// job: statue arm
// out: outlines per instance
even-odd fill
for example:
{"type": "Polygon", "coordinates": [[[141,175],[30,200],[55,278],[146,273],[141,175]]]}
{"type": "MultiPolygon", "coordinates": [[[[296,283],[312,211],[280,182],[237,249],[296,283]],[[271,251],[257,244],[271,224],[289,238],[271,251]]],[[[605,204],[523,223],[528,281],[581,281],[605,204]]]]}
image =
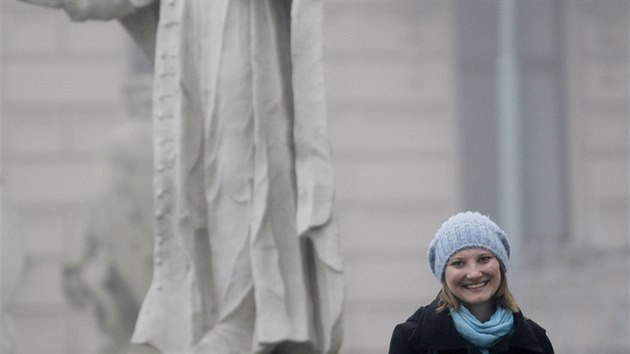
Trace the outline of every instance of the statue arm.
{"type": "Polygon", "coordinates": [[[20,0],[27,3],[35,5],[53,8],[61,8],[63,7],[62,0],[20,0]]]}
{"type": "Polygon", "coordinates": [[[63,8],[73,21],[98,20],[108,20],[117,19],[129,33],[146,55],[152,62],[154,57],[156,29],[159,17],[159,0],[20,0],[30,4],[51,8],[63,8]]]}
{"type": "Polygon", "coordinates": [[[84,0],[20,0],[31,4],[53,8],[63,8],[73,21],[98,20],[108,20],[125,17],[135,12],[136,8],[143,7],[157,0],[108,0],[104,1],[84,0]]]}
{"type": "MultiPolygon", "coordinates": [[[[131,36],[136,43],[142,50],[152,63],[154,62],[157,27],[159,19],[159,1],[155,1],[152,5],[153,0],[135,0],[135,2],[143,1],[149,6],[142,6],[133,13],[118,20],[131,36]]],[[[131,0],[132,4],[133,4],[134,0],[131,0]]]]}

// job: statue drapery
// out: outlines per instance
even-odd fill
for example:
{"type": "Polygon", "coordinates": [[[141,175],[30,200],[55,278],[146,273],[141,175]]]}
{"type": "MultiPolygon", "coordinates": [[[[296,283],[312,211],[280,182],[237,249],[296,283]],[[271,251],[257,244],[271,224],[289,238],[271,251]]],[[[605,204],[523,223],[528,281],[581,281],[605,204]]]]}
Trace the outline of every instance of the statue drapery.
{"type": "MultiPolygon", "coordinates": [[[[57,1],[74,20],[118,18],[145,50],[154,52],[153,118],[155,238],[153,279],[137,321],[133,341],[151,345],[164,352],[306,352],[337,353],[341,342],[341,317],[343,298],[342,262],[333,210],[333,178],[327,132],[322,61],[321,0],[162,0],[156,28],[136,25],[157,19],[156,13],[145,9],[158,6],[151,0],[118,0],[112,1],[50,0],[49,5],[57,1]]],[[[40,3],[47,0],[25,0],[40,3]]]]}

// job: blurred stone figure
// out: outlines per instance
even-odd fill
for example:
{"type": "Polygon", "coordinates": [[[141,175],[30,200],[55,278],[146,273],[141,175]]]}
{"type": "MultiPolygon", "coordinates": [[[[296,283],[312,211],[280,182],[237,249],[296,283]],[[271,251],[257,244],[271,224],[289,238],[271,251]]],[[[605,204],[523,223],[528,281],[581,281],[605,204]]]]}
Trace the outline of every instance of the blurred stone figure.
{"type": "Polygon", "coordinates": [[[91,305],[95,308],[98,324],[107,337],[107,341],[101,349],[101,353],[122,353],[153,352],[150,348],[129,344],[140,306],[149,286],[152,274],[153,222],[151,209],[152,201],[152,160],[151,121],[134,118],[122,124],[109,134],[99,160],[97,194],[85,224],[85,250],[82,260],[67,264],[64,270],[64,288],[71,301],[76,305],[91,305]]]}
{"type": "Polygon", "coordinates": [[[79,0],[29,0],[34,3],[65,9],[73,20],[118,18],[147,53],[154,53],[155,68],[153,101],[154,197],[155,247],[153,257],[153,278],[136,324],[133,342],[146,343],[164,352],[235,353],[336,353],[341,343],[341,317],[343,297],[342,263],[333,211],[333,179],[327,133],[322,66],[321,0],[238,0],[232,1],[162,0],[158,6],[154,0],[83,1],[79,0]]]}
{"type": "Polygon", "coordinates": [[[25,258],[23,245],[20,236],[16,231],[13,222],[12,214],[8,212],[9,208],[6,208],[6,201],[2,194],[2,181],[0,180],[0,214],[0,230],[2,230],[0,247],[1,253],[1,286],[0,290],[1,302],[0,352],[8,354],[14,353],[16,348],[16,335],[11,312],[11,307],[15,292],[23,272],[25,258]]]}

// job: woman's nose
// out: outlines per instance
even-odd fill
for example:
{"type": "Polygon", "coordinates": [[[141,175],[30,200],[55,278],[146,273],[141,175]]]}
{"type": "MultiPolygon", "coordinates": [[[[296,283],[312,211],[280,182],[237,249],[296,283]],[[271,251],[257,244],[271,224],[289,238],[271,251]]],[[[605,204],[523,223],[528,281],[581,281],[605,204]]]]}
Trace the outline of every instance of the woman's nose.
{"type": "Polygon", "coordinates": [[[482,273],[479,267],[473,266],[468,270],[468,271],[466,275],[468,279],[476,279],[481,277],[482,275],[482,273]]]}

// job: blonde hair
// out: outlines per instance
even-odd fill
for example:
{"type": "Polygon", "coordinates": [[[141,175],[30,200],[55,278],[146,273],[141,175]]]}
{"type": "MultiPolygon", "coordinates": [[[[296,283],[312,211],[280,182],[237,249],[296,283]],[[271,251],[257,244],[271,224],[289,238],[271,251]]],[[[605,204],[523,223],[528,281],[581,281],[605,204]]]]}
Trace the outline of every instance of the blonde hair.
{"type": "MultiPolygon", "coordinates": [[[[516,300],[508,287],[506,273],[504,266],[501,263],[500,270],[501,279],[499,287],[494,295],[493,300],[498,304],[514,312],[518,312],[519,308],[516,300]]],[[[442,281],[443,287],[439,294],[439,301],[437,309],[437,313],[443,311],[450,307],[457,309],[461,306],[461,302],[451,291],[448,287],[445,281],[442,281]]]]}

